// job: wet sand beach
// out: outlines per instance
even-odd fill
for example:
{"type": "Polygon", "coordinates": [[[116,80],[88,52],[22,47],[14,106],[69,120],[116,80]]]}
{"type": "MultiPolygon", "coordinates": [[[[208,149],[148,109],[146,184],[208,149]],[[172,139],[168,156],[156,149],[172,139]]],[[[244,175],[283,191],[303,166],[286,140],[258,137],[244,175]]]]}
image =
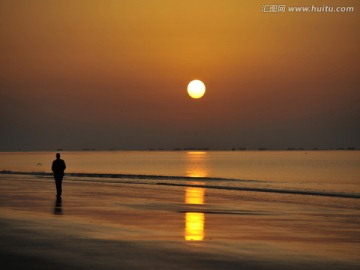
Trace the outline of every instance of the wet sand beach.
{"type": "Polygon", "coordinates": [[[52,178],[21,175],[0,175],[0,256],[2,269],[200,269],[358,269],[360,265],[360,200],[355,198],[336,198],[230,190],[204,189],[199,183],[195,183],[197,187],[188,187],[153,184],[119,183],[81,182],[74,178],[64,178],[62,201],[56,201],[54,184],[52,178]]]}

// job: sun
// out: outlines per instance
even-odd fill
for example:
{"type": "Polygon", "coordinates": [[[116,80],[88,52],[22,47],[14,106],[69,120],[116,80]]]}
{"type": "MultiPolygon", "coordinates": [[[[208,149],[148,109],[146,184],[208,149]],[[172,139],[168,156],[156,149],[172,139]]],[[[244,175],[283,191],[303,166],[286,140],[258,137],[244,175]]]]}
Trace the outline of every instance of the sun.
{"type": "Polygon", "coordinates": [[[192,80],[188,85],[187,87],[187,91],[191,98],[198,99],[204,96],[206,89],[205,85],[202,81],[198,80],[192,80]]]}

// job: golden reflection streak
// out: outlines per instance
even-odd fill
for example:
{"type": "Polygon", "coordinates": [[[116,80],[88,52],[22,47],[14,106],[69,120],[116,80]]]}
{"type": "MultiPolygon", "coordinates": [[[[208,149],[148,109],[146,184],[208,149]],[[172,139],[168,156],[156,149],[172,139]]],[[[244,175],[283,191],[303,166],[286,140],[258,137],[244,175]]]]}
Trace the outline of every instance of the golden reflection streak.
{"type": "Polygon", "coordinates": [[[207,157],[207,153],[202,151],[192,151],[186,153],[187,155],[188,166],[187,167],[187,176],[194,177],[206,177],[208,173],[207,172],[205,161],[207,157]]]}
{"type": "Polygon", "coordinates": [[[190,212],[186,212],[185,215],[186,224],[185,227],[185,240],[188,241],[202,241],[204,238],[205,213],[190,212]]]}
{"type": "MultiPolygon", "coordinates": [[[[204,240],[205,234],[205,214],[200,212],[185,212],[185,234],[184,236],[186,241],[200,241],[204,240]]],[[[207,177],[207,172],[205,164],[206,152],[187,152],[188,164],[187,175],[193,177],[207,177]]],[[[205,188],[195,187],[185,187],[185,203],[193,205],[203,205],[205,202],[205,188]]],[[[204,182],[193,182],[190,184],[197,185],[202,185],[204,182]]]]}
{"type": "MultiPolygon", "coordinates": [[[[185,212],[185,241],[203,241],[205,234],[204,230],[205,224],[205,214],[200,212],[185,212]]],[[[185,190],[185,204],[200,205],[204,204],[205,190],[204,188],[194,187],[187,187],[185,190]]],[[[201,184],[197,182],[191,184],[201,184]]]]}
{"type": "MultiPolygon", "coordinates": [[[[185,190],[185,203],[188,204],[204,204],[205,190],[204,188],[192,187],[186,187],[185,190]]],[[[197,182],[192,184],[194,184],[200,185],[199,184],[198,182],[197,182]]]]}

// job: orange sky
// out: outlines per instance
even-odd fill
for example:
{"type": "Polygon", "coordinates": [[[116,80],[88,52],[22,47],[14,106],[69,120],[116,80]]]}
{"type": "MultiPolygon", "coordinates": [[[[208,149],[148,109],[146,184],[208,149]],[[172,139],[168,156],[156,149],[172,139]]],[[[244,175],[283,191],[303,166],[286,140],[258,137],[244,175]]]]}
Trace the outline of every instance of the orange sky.
{"type": "Polygon", "coordinates": [[[360,147],[359,103],[360,99],[360,31],[360,6],[358,1],[294,1],[290,0],[282,1],[287,5],[326,5],[355,6],[355,12],[334,14],[324,13],[261,13],[262,5],[276,2],[256,0],[240,1],[184,0],[126,1],[116,0],[94,1],[0,0],[0,118],[2,125],[0,139],[0,150],[31,149],[35,150],[97,148],[133,149],[189,147],[208,147],[214,149],[238,147],[256,148],[261,147],[280,149],[290,147],[360,147]],[[207,87],[206,95],[200,100],[191,100],[186,93],[186,86],[191,79],[202,79],[207,87]]]}

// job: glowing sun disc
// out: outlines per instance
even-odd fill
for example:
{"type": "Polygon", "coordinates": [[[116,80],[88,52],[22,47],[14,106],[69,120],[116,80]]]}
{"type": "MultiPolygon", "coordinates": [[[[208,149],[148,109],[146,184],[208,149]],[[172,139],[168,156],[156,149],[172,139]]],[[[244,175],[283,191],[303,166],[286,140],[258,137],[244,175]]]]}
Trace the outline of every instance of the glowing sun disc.
{"type": "Polygon", "coordinates": [[[188,84],[187,91],[190,96],[191,97],[195,99],[201,98],[205,93],[206,89],[205,85],[202,81],[198,80],[193,80],[188,84]]]}

